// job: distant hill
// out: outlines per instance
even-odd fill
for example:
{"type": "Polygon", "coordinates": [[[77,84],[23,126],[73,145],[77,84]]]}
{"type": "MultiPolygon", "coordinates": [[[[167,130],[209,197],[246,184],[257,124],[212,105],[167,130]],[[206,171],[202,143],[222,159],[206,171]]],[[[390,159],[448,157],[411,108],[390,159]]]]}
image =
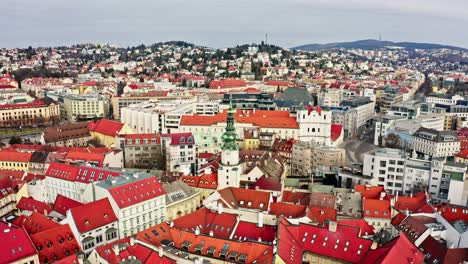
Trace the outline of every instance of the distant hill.
{"type": "Polygon", "coordinates": [[[406,42],[378,41],[380,40],[366,39],[368,40],[361,40],[350,42],[342,42],[323,44],[311,44],[303,45],[291,48],[291,49],[296,50],[305,50],[309,51],[324,50],[344,48],[347,49],[374,49],[383,48],[387,46],[395,46],[404,48],[409,49],[438,49],[443,48],[455,50],[468,51],[468,49],[465,48],[446,45],[426,43],[406,42]]]}

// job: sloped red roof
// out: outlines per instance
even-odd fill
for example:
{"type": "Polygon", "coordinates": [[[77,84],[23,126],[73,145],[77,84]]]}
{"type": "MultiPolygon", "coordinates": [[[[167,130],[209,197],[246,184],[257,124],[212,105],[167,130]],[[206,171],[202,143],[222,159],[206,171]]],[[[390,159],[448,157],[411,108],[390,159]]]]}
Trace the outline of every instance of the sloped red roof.
{"type": "Polygon", "coordinates": [[[393,263],[423,263],[424,258],[424,254],[420,252],[410,240],[402,233],[400,233],[400,236],[396,239],[377,249],[368,251],[366,255],[360,263],[366,264],[393,263]]]}
{"type": "Polygon", "coordinates": [[[110,188],[108,190],[115,202],[120,208],[124,208],[146,201],[162,195],[167,194],[158,179],[154,175],[154,177],[145,178],[134,181],[130,183],[125,184],[110,188]]]}
{"type": "Polygon", "coordinates": [[[48,204],[44,202],[38,201],[31,197],[22,197],[16,206],[18,209],[25,210],[42,214],[48,215],[52,210],[48,204]]]}
{"type": "Polygon", "coordinates": [[[426,196],[424,192],[420,192],[411,197],[407,196],[401,196],[395,197],[395,206],[394,204],[395,209],[399,210],[400,211],[409,210],[407,211],[413,212],[417,210],[419,208],[426,204],[426,196]]]}
{"type": "Polygon", "coordinates": [[[69,151],[65,157],[65,160],[79,161],[94,162],[98,164],[98,166],[102,166],[103,164],[104,158],[105,158],[103,154],[97,153],[93,153],[78,151],[69,151]]]}
{"type": "Polygon", "coordinates": [[[199,227],[200,233],[209,235],[212,230],[214,237],[228,238],[234,229],[235,225],[237,221],[237,215],[235,214],[213,212],[206,208],[202,208],[192,213],[181,217],[174,220],[173,221],[175,227],[194,233],[196,228],[199,227]]]}
{"type": "Polygon", "coordinates": [[[400,212],[392,218],[391,222],[393,226],[398,226],[406,217],[407,216],[403,213],[400,212]]]}
{"type": "Polygon", "coordinates": [[[210,82],[209,87],[210,89],[227,88],[243,87],[247,86],[247,82],[243,80],[233,79],[222,79],[220,80],[214,80],[210,82]]]}
{"type": "Polygon", "coordinates": [[[57,212],[65,216],[67,211],[70,209],[83,205],[83,204],[77,201],[67,197],[60,194],[57,194],[55,202],[54,201],[53,211],[57,212]]]}
{"type": "Polygon", "coordinates": [[[144,246],[140,244],[136,243],[132,246],[130,243],[130,238],[127,237],[114,242],[103,245],[96,248],[97,253],[110,264],[118,264],[127,261],[128,257],[133,256],[142,263],[167,263],[165,264],[173,263],[175,264],[176,262],[166,257],[159,257],[159,254],[144,246]],[[115,255],[113,248],[114,245],[119,245],[120,251],[118,255],[115,255]]]}
{"type": "Polygon", "coordinates": [[[260,191],[240,188],[232,187],[228,187],[217,192],[221,195],[222,200],[228,207],[232,207],[236,208],[241,207],[245,208],[263,210],[267,210],[268,208],[271,196],[270,192],[260,191]]]}
{"type": "Polygon", "coordinates": [[[391,217],[391,211],[390,202],[387,200],[367,199],[363,199],[363,216],[365,217],[378,218],[386,218],[390,219],[391,217]]]}
{"type": "Polygon", "coordinates": [[[309,207],[309,208],[306,215],[314,223],[323,224],[327,221],[336,221],[336,217],[337,213],[336,209],[332,208],[311,207],[309,207]]]}
{"type": "Polygon", "coordinates": [[[304,252],[310,252],[319,255],[335,259],[352,263],[358,263],[370,248],[372,241],[364,239],[358,237],[359,229],[354,227],[338,225],[336,231],[331,231],[327,228],[311,225],[301,223],[297,225],[290,224],[285,218],[280,218],[279,232],[278,255],[287,263],[301,263],[304,252]]]}
{"type": "Polygon", "coordinates": [[[348,226],[356,227],[360,228],[361,232],[360,231],[360,236],[369,236],[374,235],[374,227],[368,224],[365,220],[361,219],[356,219],[354,220],[338,220],[338,224],[348,226]]]}
{"type": "Polygon", "coordinates": [[[34,234],[40,232],[46,231],[46,230],[60,226],[60,224],[58,224],[42,214],[33,212],[30,216],[26,217],[18,218],[16,222],[15,223],[20,226],[24,227],[28,234],[34,234]]]}
{"type": "Polygon", "coordinates": [[[68,224],[64,224],[32,235],[31,238],[34,244],[39,252],[39,259],[41,263],[49,262],[53,262],[55,260],[59,260],[82,251],[68,224]]]}
{"type": "MultiPolygon", "coordinates": [[[[299,127],[295,117],[290,115],[289,111],[273,110],[258,110],[254,111],[250,110],[246,110],[242,111],[236,111],[235,116],[235,121],[238,123],[251,124],[255,126],[266,128],[286,128],[295,129],[299,127]]],[[[226,122],[227,112],[223,110],[223,112],[211,116],[201,115],[186,115],[182,116],[180,124],[183,126],[211,126],[217,124],[226,122]]]]}
{"type": "Polygon", "coordinates": [[[288,81],[272,80],[273,81],[268,81],[264,83],[265,85],[272,86],[294,86],[294,83],[288,81]]]}
{"type": "Polygon", "coordinates": [[[26,163],[30,161],[32,153],[26,152],[19,152],[15,150],[11,149],[3,149],[5,150],[0,150],[0,161],[15,162],[22,162],[26,163]]]}
{"type": "Polygon", "coordinates": [[[339,124],[332,124],[331,127],[331,137],[332,141],[336,141],[341,135],[343,130],[343,125],[339,124]]]}
{"type": "Polygon", "coordinates": [[[52,177],[61,179],[69,181],[76,181],[84,183],[90,183],[96,181],[104,180],[110,177],[116,177],[122,175],[122,173],[117,171],[113,171],[107,170],[101,168],[85,166],[75,166],[66,164],[51,162],[45,174],[48,177],[52,177]]]}
{"type": "Polygon", "coordinates": [[[164,222],[160,224],[140,232],[136,235],[137,239],[156,246],[162,245],[162,241],[166,240],[174,243],[174,248],[182,249],[184,243],[184,251],[188,251],[190,253],[204,256],[208,256],[208,250],[214,250],[214,258],[221,258],[220,254],[223,248],[227,249],[226,254],[236,253],[237,257],[234,261],[239,262],[239,256],[245,256],[245,263],[250,264],[254,262],[257,263],[273,263],[273,246],[268,244],[245,241],[241,242],[222,238],[208,236],[203,234],[197,235],[190,231],[185,231],[178,228],[172,228],[166,223],[164,222]],[[196,253],[195,247],[201,245],[201,253],[196,253]]]}
{"type": "Polygon", "coordinates": [[[281,187],[282,187],[281,183],[279,180],[272,177],[268,177],[262,176],[257,181],[252,187],[252,189],[256,189],[268,191],[281,191],[281,187]]]}
{"type": "Polygon", "coordinates": [[[180,133],[164,134],[160,136],[164,139],[169,138],[170,138],[170,145],[191,145],[195,144],[195,140],[191,132],[187,133],[180,133]]]}
{"type": "Polygon", "coordinates": [[[25,230],[23,228],[13,225],[9,226],[6,222],[0,221],[1,242],[0,251],[0,263],[16,263],[26,258],[38,254],[33,244],[25,230]]]}
{"type": "Polygon", "coordinates": [[[296,203],[303,205],[309,205],[310,203],[311,193],[309,192],[295,191],[291,191],[283,190],[281,198],[282,203],[283,202],[293,203],[297,204],[296,203]]]}
{"type": "Polygon", "coordinates": [[[126,134],[122,136],[125,140],[125,144],[134,145],[138,144],[136,142],[136,141],[138,138],[140,146],[141,145],[148,144],[152,144],[153,139],[154,140],[157,142],[154,144],[161,144],[160,136],[155,134],[126,134]],[[144,143],[146,139],[147,142],[148,140],[148,143],[144,143]],[[132,140],[130,144],[128,140],[132,140]]]}
{"type": "Polygon", "coordinates": [[[379,199],[381,194],[381,192],[385,192],[385,191],[384,187],[380,186],[373,186],[359,185],[355,185],[354,187],[355,191],[361,193],[361,195],[363,198],[370,199],[379,199]]]}
{"type": "Polygon", "coordinates": [[[261,93],[261,90],[251,87],[244,89],[243,92],[248,93],[261,93]]]}
{"type": "Polygon", "coordinates": [[[105,135],[111,136],[115,136],[122,128],[124,124],[116,121],[110,120],[104,118],[97,121],[93,121],[89,123],[88,130],[96,132],[105,135]]]}
{"type": "Polygon", "coordinates": [[[452,222],[459,220],[463,221],[468,222],[468,211],[465,207],[450,205],[435,205],[434,207],[436,208],[437,212],[439,212],[447,221],[452,222]]]}
{"type": "Polygon", "coordinates": [[[71,214],[74,222],[77,228],[80,233],[84,233],[115,222],[118,220],[107,197],[103,199],[99,200],[78,206],[70,209],[71,214]]]}
{"type": "Polygon", "coordinates": [[[420,247],[423,252],[427,254],[425,261],[427,263],[462,263],[468,261],[468,248],[447,248],[443,243],[438,241],[431,236],[429,236],[421,243],[420,247]]]}
{"type": "Polygon", "coordinates": [[[276,226],[272,226],[264,225],[263,227],[259,227],[257,224],[248,222],[240,221],[237,226],[236,230],[233,234],[233,239],[240,240],[258,240],[262,242],[272,242],[276,237],[276,226]]]}
{"type": "Polygon", "coordinates": [[[217,189],[218,183],[218,177],[217,173],[213,173],[211,174],[203,174],[199,176],[200,179],[198,185],[199,188],[210,189],[217,189]]]}
{"type": "Polygon", "coordinates": [[[306,205],[294,204],[279,202],[275,203],[271,203],[270,205],[270,209],[269,214],[273,214],[277,216],[278,217],[282,216],[287,217],[297,218],[305,216],[307,207],[306,205]]]}

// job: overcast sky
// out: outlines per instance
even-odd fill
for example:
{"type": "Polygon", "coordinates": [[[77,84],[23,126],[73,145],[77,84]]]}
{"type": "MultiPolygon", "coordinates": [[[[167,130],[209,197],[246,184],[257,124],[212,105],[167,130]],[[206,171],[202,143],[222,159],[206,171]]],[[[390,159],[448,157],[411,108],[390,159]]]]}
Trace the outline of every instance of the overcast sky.
{"type": "Polygon", "coordinates": [[[173,40],[181,40],[211,47],[223,47],[263,41],[268,32],[269,42],[285,47],[290,47],[304,44],[348,41],[371,38],[376,39],[381,35],[384,40],[425,42],[454,45],[468,48],[468,0],[228,0],[125,0],[1,0],[0,33],[0,47],[54,46],[90,42],[105,42],[124,46],[173,40]]]}

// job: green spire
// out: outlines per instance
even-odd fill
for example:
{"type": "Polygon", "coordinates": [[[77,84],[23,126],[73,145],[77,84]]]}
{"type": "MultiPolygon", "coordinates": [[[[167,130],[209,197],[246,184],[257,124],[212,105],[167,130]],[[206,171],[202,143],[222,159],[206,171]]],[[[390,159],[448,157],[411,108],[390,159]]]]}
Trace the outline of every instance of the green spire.
{"type": "Polygon", "coordinates": [[[226,129],[225,133],[222,135],[222,139],[224,143],[222,147],[222,150],[238,150],[238,146],[236,142],[238,138],[238,136],[235,131],[234,122],[235,124],[235,119],[234,115],[236,111],[233,106],[232,99],[232,93],[230,96],[229,109],[227,110],[226,129]]]}

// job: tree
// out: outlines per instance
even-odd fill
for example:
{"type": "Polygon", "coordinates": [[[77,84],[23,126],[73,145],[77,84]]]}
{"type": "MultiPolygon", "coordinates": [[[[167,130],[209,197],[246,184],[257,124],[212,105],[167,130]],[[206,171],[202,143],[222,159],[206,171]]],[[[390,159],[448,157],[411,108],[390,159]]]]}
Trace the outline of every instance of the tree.
{"type": "Polygon", "coordinates": [[[11,145],[16,144],[22,144],[23,140],[20,137],[12,136],[9,141],[10,146],[11,145]]]}
{"type": "Polygon", "coordinates": [[[389,148],[399,148],[401,145],[401,138],[397,135],[393,133],[390,133],[386,138],[385,142],[385,146],[389,148]]]}

